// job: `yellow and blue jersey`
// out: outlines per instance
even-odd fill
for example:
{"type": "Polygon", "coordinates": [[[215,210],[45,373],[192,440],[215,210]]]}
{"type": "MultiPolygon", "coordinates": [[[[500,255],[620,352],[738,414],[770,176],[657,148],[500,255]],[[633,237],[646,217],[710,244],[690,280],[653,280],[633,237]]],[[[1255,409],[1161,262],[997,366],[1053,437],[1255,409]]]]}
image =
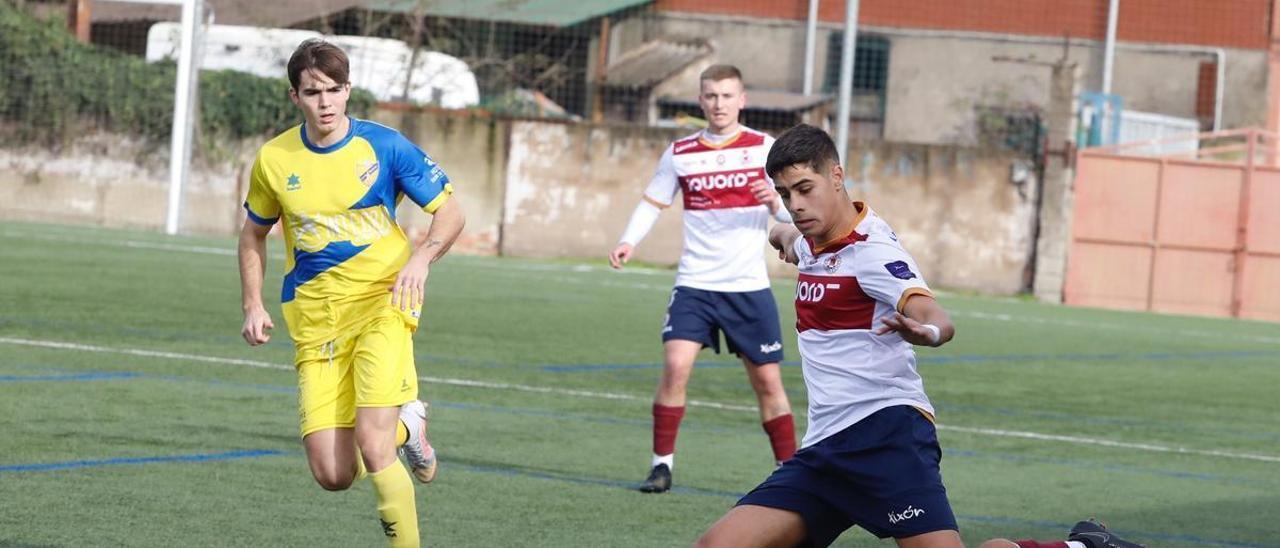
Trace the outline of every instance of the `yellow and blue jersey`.
{"type": "MultiPolygon", "coordinates": [[[[245,206],[249,220],[267,227],[282,220],[288,259],[280,298],[290,333],[298,347],[330,341],[339,333],[358,327],[363,321],[377,316],[378,307],[389,306],[389,289],[412,251],[409,241],[395,220],[396,206],[405,195],[431,214],[453,193],[448,177],[432,159],[399,132],[376,123],[352,118],[350,129],[342,141],[322,148],[309,141],[301,124],[263,144],[253,167],[245,206]]],[[[416,310],[406,319],[416,326],[416,310]]]]}

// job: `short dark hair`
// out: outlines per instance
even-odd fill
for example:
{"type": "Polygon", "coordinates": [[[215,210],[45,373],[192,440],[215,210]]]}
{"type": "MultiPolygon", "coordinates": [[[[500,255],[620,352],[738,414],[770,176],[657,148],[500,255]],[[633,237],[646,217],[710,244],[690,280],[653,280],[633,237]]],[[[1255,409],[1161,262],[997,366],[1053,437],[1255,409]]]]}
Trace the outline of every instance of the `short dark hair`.
{"type": "Polygon", "coordinates": [[[802,165],[807,166],[817,173],[821,173],[830,166],[840,161],[834,142],[826,132],[816,127],[805,124],[800,124],[785,131],[778,137],[768,152],[766,164],[766,171],[770,178],[776,178],[781,171],[793,165],[802,165]]]}
{"type": "Polygon", "coordinates": [[[725,64],[717,64],[709,67],[702,72],[700,76],[700,81],[704,80],[719,81],[729,79],[736,79],[740,82],[743,81],[741,72],[736,66],[725,64]]]}
{"type": "Polygon", "coordinates": [[[311,38],[300,43],[291,56],[287,65],[288,78],[293,89],[297,89],[300,84],[301,74],[305,71],[316,70],[339,84],[349,84],[349,61],[345,52],[337,46],[320,38],[311,38]]]}

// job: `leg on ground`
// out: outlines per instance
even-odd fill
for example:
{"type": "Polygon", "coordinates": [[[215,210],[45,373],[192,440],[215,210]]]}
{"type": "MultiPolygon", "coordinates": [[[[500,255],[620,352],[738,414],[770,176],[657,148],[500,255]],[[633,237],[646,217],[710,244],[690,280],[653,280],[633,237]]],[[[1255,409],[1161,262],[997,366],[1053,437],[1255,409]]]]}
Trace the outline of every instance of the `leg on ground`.
{"type": "Polygon", "coordinates": [[[663,493],[671,488],[675,446],[680,422],[683,418],[687,385],[697,354],[702,348],[701,343],[687,340],[675,339],[664,342],[664,368],[656,390],[653,407],[653,422],[652,437],[653,459],[650,473],[638,490],[647,493],[663,493]]]}
{"type": "Polygon", "coordinates": [[[791,407],[781,379],[780,366],[776,363],[771,363],[756,365],[744,357],[742,361],[753,389],[757,396],[761,421],[766,422],[778,417],[791,413],[791,407]]]}
{"type": "Polygon", "coordinates": [[[806,532],[804,522],[801,516],[794,512],[773,508],[748,504],[734,507],[710,528],[694,545],[698,548],[753,548],[794,547],[804,540],[806,532]]]}
{"type": "Polygon", "coordinates": [[[685,405],[687,385],[698,353],[702,347],[702,342],[674,339],[664,342],[664,367],[657,388],[654,403],[669,407],[681,407],[685,405]]]}
{"type": "Polygon", "coordinates": [[[355,440],[368,471],[376,473],[397,460],[396,434],[399,417],[399,407],[359,407],[356,412],[355,440]]]}
{"type": "Polygon", "coordinates": [[[378,502],[377,508],[383,531],[391,548],[416,548],[420,546],[420,538],[413,483],[407,470],[397,459],[396,438],[397,425],[399,421],[399,407],[361,407],[356,409],[356,440],[369,473],[378,502]]]}

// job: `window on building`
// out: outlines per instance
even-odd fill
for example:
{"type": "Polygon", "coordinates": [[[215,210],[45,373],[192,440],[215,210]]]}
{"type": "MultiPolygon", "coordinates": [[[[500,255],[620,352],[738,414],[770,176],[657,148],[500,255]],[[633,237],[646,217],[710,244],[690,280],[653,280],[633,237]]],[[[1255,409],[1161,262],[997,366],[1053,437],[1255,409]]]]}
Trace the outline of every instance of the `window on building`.
{"type": "MultiPolygon", "coordinates": [[[[883,128],[889,63],[890,41],[882,36],[860,34],[857,38],[854,55],[853,92],[851,110],[851,135],[855,138],[878,138],[882,136],[883,128]]],[[[826,93],[837,95],[839,91],[839,83],[843,49],[843,32],[832,32],[828,40],[826,62],[822,89],[826,93]]]]}

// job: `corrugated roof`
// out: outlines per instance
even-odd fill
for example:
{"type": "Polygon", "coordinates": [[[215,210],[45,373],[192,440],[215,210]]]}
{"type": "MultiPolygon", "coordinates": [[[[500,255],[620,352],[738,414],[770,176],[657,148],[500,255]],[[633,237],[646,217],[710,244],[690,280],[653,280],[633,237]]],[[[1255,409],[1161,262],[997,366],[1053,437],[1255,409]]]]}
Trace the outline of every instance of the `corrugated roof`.
{"type": "MultiPolygon", "coordinates": [[[[567,26],[636,6],[651,4],[652,0],[430,0],[424,3],[426,14],[441,17],[495,21],[544,26],[567,26]]],[[[366,7],[375,11],[411,13],[418,4],[417,0],[205,0],[215,13],[217,23],[266,27],[284,27],[355,7],[366,7]]],[[[180,17],[180,8],[176,6],[111,2],[98,2],[93,4],[92,17],[94,21],[155,20],[177,21],[180,17]]]]}
{"type": "MultiPolygon", "coordinates": [[[[829,102],[833,99],[830,95],[815,94],[811,95],[781,91],[748,89],[746,110],[761,110],[791,112],[804,111],[829,102]]],[[[658,103],[683,106],[692,105],[697,106],[697,102],[694,98],[672,97],[661,97],[658,103]]]]}
{"type": "Polygon", "coordinates": [[[682,42],[671,40],[660,39],[647,42],[625,53],[609,64],[605,72],[605,84],[614,87],[643,88],[652,87],[690,64],[711,54],[714,49],[706,42],[701,40],[682,42]]]}
{"type": "MultiPolygon", "coordinates": [[[[343,11],[350,8],[364,5],[367,0],[205,0],[206,9],[212,9],[217,24],[265,27],[287,27],[299,22],[343,11]]],[[[181,16],[180,6],[111,2],[94,2],[91,12],[93,22],[104,22],[138,20],[163,21],[178,21],[181,16]]]]}
{"type": "MultiPolygon", "coordinates": [[[[425,3],[425,13],[432,16],[452,18],[507,22],[521,24],[560,27],[568,26],[636,6],[650,4],[654,0],[431,0],[425,3]]],[[[370,8],[379,11],[412,12],[418,4],[418,0],[369,0],[370,8]]]]}

